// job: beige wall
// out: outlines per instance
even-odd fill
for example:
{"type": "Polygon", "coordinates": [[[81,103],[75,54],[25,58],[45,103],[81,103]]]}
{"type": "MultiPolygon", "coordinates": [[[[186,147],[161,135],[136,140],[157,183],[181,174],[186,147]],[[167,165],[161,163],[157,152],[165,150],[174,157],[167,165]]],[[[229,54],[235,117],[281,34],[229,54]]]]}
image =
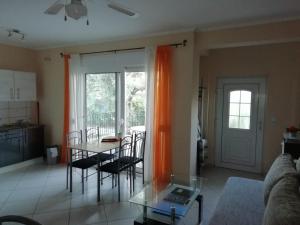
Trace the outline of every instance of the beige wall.
{"type": "Polygon", "coordinates": [[[300,32],[299,28],[300,24],[300,20],[295,20],[293,21],[288,21],[256,25],[223,29],[201,32],[199,32],[197,36],[198,42],[198,49],[201,50],[234,47],[261,45],[279,43],[291,42],[300,41],[300,32]]]}
{"type": "Polygon", "coordinates": [[[30,72],[37,72],[37,68],[38,68],[37,64],[36,55],[37,55],[35,51],[33,50],[23,48],[0,44],[0,69],[6,69],[23,71],[30,72]]]}
{"type": "Polygon", "coordinates": [[[171,35],[151,37],[125,41],[113,42],[102,44],[94,44],[39,51],[38,54],[38,61],[40,66],[41,80],[40,84],[41,90],[39,94],[40,108],[40,114],[41,122],[45,124],[47,129],[46,134],[48,144],[60,144],[62,139],[63,121],[63,107],[64,103],[63,96],[64,85],[63,72],[63,61],[59,54],[60,52],[71,53],[76,53],[100,51],[107,50],[139,47],[160,45],[181,42],[186,39],[188,42],[186,47],[182,47],[174,48],[173,55],[173,76],[172,83],[173,81],[172,120],[172,139],[173,165],[173,171],[178,174],[185,176],[189,174],[194,174],[195,166],[191,166],[195,162],[190,160],[195,158],[195,150],[191,151],[195,146],[196,132],[190,130],[192,125],[197,123],[197,107],[192,107],[195,103],[194,99],[197,94],[197,86],[198,74],[195,74],[194,67],[194,40],[196,35],[192,32],[171,35]]]}
{"type": "Polygon", "coordinates": [[[204,86],[207,88],[205,97],[206,107],[206,125],[205,129],[209,144],[209,156],[210,162],[214,162],[215,130],[215,124],[216,82],[218,77],[243,77],[262,76],[267,78],[267,101],[265,111],[263,154],[263,167],[265,172],[268,169],[271,163],[281,150],[280,144],[283,132],[285,128],[291,125],[300,126],[300,43],[289,43],[285,44],[279,44],[260,46],[244,47],[210,50],[207,56],[200,57],[200,75],[204,80],[204,86]],[[272,118],[276,119],[275,123],[272,122],[272,118]]]}

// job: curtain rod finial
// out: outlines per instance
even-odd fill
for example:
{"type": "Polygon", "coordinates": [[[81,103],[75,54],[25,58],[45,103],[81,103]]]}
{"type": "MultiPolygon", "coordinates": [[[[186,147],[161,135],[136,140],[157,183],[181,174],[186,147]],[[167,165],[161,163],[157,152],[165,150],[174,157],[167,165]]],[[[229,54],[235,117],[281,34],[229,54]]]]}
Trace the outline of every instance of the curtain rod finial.
{"type": "Polygon", "coordinates": [[[183,40],[183,46],[186,46],[187,42],[187,40],[183,40]]]}
{"type": "Polygon", "coordinates": [[[64,53],[62,51],[60,54],[61,57],[64,57],[64,53]]]}

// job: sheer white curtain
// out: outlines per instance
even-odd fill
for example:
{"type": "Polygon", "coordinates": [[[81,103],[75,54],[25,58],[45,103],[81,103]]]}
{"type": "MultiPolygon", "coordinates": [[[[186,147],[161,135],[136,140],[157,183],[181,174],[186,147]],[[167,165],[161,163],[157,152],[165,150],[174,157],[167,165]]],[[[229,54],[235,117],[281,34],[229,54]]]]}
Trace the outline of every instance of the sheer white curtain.
{"type": "Polygon", "coordinates": [[[82,69],[81,62],[81,58],[79,54],[72,54],[70,58],[70,131],[78,131],[85,128],[85,76],[82,69]]]}
{"type": "Polygon", "coordinates": [[[153,123],[154,101],[154,74],[155,52],[155,47],[147,47],[145,50],[146,59],[145,66],[145,70],[147,74],[147,96],[146,117],[146,134],[145,155],[145,160],[144,164],[145,168],[145,181],[151,181],[152,179],[152,156],[153,158],[152,149],[152,137],[153,123]]]}

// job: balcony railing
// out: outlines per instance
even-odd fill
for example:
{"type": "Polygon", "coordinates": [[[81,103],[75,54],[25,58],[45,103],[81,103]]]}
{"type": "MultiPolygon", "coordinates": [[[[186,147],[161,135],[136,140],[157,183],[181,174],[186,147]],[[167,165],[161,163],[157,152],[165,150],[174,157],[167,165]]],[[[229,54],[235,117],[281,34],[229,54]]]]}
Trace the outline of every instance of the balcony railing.
{"type": "MultiPolygon", "coordinates": [[[[102,113],[92,112],[88,112],[87,114],[87,118],[86,123],[87,127],[94,127],[98,126],[99,127],[99,131],[101,136],[105,135],[114,134],[116,133],[115,128],[115,113],[113,112],[102,113]]],[[[126,118],[126,122],[125,122],[127,129],[126,133],[127,132],[133,127],[140,126],[144,126],[145,124],[145,111],[139,111],[141,112],[133,113],[129,113],[126,118]]]]}

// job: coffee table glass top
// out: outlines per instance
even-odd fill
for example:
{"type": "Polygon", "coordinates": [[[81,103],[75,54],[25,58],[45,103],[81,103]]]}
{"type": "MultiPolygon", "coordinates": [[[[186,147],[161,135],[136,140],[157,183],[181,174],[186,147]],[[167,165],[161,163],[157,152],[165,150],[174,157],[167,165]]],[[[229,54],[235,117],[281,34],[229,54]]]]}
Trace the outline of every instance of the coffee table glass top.
{"type": "Polygon", "coordinates": [[[184,217],[187,213],[201,192],[203,182],[203,178],[199,177],[190,177],[190,179],[186,181],[182,181],[176,180],[175,176],[171,176],[171,182],[160,182],[154,181],[148,184],[140,191],[131,198],[130,197],[129,202],[137,204],[151,209],[153,213],[158,213],[164,215],[171,215],[172,209],[176,216],[177,217],[184,217]]]}

